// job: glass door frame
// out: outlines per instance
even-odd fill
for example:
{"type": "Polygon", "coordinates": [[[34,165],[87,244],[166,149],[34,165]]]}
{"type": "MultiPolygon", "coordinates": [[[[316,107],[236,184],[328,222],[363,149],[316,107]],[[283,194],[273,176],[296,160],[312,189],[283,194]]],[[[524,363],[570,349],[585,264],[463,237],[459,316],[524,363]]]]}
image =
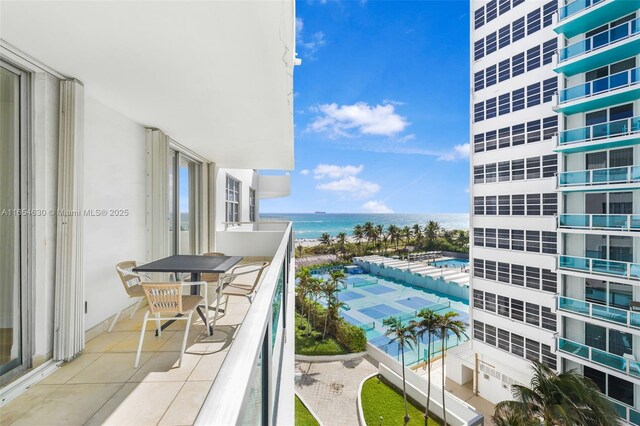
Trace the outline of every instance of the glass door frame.
{"type": "MultiPolygon", "coordinates": [[[[180,254],[181,240],[181,236],[180,227],[181,223],[180,206],[180,164],[181,160],[185,160],[194,165],[194,177],[190,176],[189,189],[190,194],[189,207],[190,214],[193,214],[193,219],[194,229],[190,231],[192,240],[191,249],[192,253],[196,254],[200,253],[202,244],[200,232],[202,223],[201,210],[202,200],[200,200],[201,192],[202,168],[202,162],[198,159],[187,154],[174,143],[169,146],[169,158],[174,157],[171,166],[173,169],[173,191],[168,191],[168,203],[174,210],[173,224],[175,235],[172,242],[169,237],[169,254],[180,254]]],[[[169,216],[168,221],[172,221],[169,216]]]]}
{"type": "MultiPolygon", "coordinates": [[[[30,242],[33,236],[31,225],[33,221],[32,217],[17,215],[17,225],[16,272],[19,285],[20,331],[20,353],[16,360],[8,362],[6,366],[0,367],[0,386],[13,380],[32,366],[32,359],[34,340],[34,318],[32,280],[34,264],[28,258],[30,242]]],[[[27,189],[31,181],[30,177],[35,178],[31,158],[33,151],[30,147],[31,138],[30,125],[31,127],[30,98],[33,74],[11,63],[4,59],[0,59],[0,66],[19,77],[18,99],[19,103],[18,134],[18,139],[16,143],[16,160],[14,165],[16,169],[18,178],[16,183],[18,192],[17,199],[19,209],[29,209],[31,205],[31,192],[27,189]]],[[[34,256],[33,251],[30,256],[34,256]]]]}

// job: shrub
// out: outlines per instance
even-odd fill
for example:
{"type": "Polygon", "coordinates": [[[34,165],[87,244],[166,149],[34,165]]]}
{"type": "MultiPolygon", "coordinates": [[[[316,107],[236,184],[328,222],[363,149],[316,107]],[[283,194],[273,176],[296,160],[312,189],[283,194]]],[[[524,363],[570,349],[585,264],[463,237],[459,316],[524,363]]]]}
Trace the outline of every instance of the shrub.
{"type": "MultiPolygon", "coordinates": [[[[340,317],[336,324],[331,323],[328,329],[328,334],[334,337],[340,343],[350,350],[350,352],[362,352],[366,350],[367,337],[364,330],[354,325],[350,324],[340,317]]],[[[304,306],[305,318],[310,308],[312,322],[311,326],[316,330],[322,332],[327,311],[323,306],[316,302],[305,299],[304,306]],[[312,321],[315,316],[315,322],[312,321]]],[[[302,306],[297,306],[299,313],[302,306]]]]}

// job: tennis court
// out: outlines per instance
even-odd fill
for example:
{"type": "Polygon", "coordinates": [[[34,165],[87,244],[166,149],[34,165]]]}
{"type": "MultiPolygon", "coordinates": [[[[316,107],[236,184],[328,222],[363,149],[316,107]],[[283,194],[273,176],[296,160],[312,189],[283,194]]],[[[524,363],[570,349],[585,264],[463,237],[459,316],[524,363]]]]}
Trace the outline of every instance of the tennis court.
{"type": "MultiPolygon", "coordinates": [[[[397,344],[384,335],[386,330],[383,321],[392,316],[397,317],[404,323],[417,319],[417,313],[424,308],[429,308],[441,314],[450,311],[454,311],[459,315],[458,319],[468,323],[468,303],[464,300],[435,291],[413,286],[397,280],[367,274],[347,275],[345,281],[348,287],[340,291],[338,298],[343,302],[348,302],[349,309],[341,309],[341,315],[346,321],[365,330],[368,341],[394,358],[399,358],[399,349],[397,344]]],[[[427,336],[422,336],[420,343],[419,354],[417,347],[405,348],[405,363],[410,366],[426,359],[426,346],[427,336]]],[[[436,351],[440,350],[441,340],[432,336],[432,343],[436,351]]],[[[456,346],[459,342],[454,338],[449,337],[449,347],[456,346]]],[[[326,279],[328,275],[321,276],[326,279]]],[[[436,284],[434,279],[434,289],[436,284]]]]}

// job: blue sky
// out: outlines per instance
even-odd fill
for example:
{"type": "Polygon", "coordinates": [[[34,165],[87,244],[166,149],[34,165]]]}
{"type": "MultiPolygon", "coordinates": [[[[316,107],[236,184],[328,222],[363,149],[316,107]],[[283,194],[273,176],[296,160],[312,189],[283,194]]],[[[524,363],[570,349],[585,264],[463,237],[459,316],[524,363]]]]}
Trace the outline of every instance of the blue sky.
{"type": "Polygon", "coordinates": [[[311,212],[316,211],[360,213],[447,213],[468,211],[469,89],[469,4],[465,1],[312,1],[297,1],[297,52],[303,63],[294,70],[295,170],[291,172],[292,194],[285,198],[261,201],[261,212],[311,212]]]}

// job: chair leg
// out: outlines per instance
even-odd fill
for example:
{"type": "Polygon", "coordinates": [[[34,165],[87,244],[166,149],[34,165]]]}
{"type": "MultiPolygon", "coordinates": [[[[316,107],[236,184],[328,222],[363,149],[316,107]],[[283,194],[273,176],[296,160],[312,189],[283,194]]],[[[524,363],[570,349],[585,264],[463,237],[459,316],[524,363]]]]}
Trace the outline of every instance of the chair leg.
{"type": "Polygon", "coordinates": [[[129,317],[130,319],[133,318],[133,317],[139,308],[144,298],[139,298],[139,299],[129,317]]]}
{"type": "Polygon", "coordinates": [[[115,325],[121,313],[121,311],[118,311],[111,323],[108,329],[108,332],[111,333],[113,328],[115,325]]]}
{"type": "Polygon", "coordinates": [[[187,320],[186,321],[186,326],[182,344],[180,356],[178,364],[178,367],[180,367],[182,362],[183,357],[186,347],[187,339],[188,337],[191,320],[193,313],[193,311],[191,311],[188,316],[187,320]]]}
{"type": "Polygon", "coordinates": [[[204,293],[205,293],[204,297],[205,301],[205,319],[206,317],[205,325],[207,332],[208,336],[211,336],[213,333],[208,321],[209,321],[209,311],[208,292],[207,285],[205,285],[204,293]]]}
{"type": "Polygon", "coordinates": [[[158,313],[156,313],[156,323],[157,337],[161,337],[162,330],[161,327],[160,314],[158,313]]]}
{"type": "Polygon", "coordinates": [[[212,327],[212,335],[215,331],[215,328],[216,324],[219,314],[220,303],[221,295],[221,291],[222,287],[219,287],[217,293],[217,297],[216,306],[213,324],[212,327]]]}
{"type": "Polygon", "coordinates": [[[135,362],[135,368],[137,368],[139,364],[139,361],[142,347],[145,333],[146,331],[146,326],[150,311],[146,311],[143,321],[143,323],[139,340],[135,362]]]}

